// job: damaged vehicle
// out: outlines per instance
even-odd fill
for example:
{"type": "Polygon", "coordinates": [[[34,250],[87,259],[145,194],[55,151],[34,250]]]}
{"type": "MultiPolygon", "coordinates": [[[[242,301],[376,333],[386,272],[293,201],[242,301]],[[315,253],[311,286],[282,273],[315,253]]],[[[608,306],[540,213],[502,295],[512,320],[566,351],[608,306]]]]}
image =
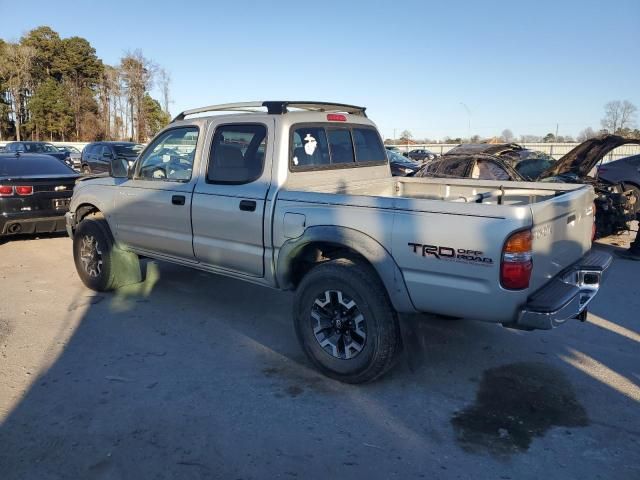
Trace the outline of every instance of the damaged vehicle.
{"type": "Polygon", "coordinates": [[[640,144],[640,140],[626,138],[616,135],[602,135],[588,140],[578,145],[557,161],[541,159],[527,159],[514,163],[513,157],[520,157],[526,149],[516,144],[484,145],[462,145],[451,150],[440,159],[421,169],[415,176],[421,177],[468,178],[485,180],[527,181],[584,184],[591,185],[595,190],[596,222],[596,237],[601,238],[628,230],[628,222],[635,220],[636,204],[639,200],[632,189],[626,188],[624,184],[607,180],[598,176],[596,167],[613,149],[626,144],[640,144]],[[540,169],[547,162],[547,168],[540,169]],[[536,165],[527,162],[534,160],[536,165]]]}

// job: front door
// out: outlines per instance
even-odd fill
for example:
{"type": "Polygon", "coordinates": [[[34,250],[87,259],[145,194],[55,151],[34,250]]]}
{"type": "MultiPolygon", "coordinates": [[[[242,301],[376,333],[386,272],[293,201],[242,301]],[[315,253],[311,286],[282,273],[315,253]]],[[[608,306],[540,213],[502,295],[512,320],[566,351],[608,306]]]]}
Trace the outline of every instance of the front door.
{"type": "Polygon", "coordinates": [[[203,264],[256,277],[264,277],[264,219],[265,201],[271,178],[271,154],[273,146],[273,118],[266,116],[255,116],[255,122],[232,124],[216,124],[203,174],[194,190],[192,210],[193,228],[193,244],[196,257],[203,264]]]}
{"type": "Polygon", "coordinates": [[[195,126],[184,126],[167,130],[156,138],[145,150],[136,163],[133,178],[125,180],[120,186],[116,200],[115,213],[117,240],[136,249],[152,252],[188,260],[194,260],[190,211],[193,187],[196,182],[193,167],[200,130],[195,126]]]}

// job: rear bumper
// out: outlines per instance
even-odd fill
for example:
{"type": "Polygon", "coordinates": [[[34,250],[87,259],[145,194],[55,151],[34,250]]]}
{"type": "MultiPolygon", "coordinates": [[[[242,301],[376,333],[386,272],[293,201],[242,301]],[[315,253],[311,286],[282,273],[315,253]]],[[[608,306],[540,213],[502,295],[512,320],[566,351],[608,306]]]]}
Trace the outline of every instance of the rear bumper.
{"type": "Polygon", "coordinates": [[[65,231],[65,219],[63,214],[57,210],[52,212],[37,212],[37,215],[23,213],[0,216],[0,236],[4,236],[22,234],[51,233],[65,231]]]}
{"type": "Polygon", "coordinates": [[[514,323],[505,324],[506,327],[528,330],[542,329],[547,330],[558,327],[570,319],[585,316],[587,306],[597,293],[609,267],[612,262],[612,256],[601,250],[591,250],[587,255],[552,279],[549,283],[530,297],[519,313],[514,323]]]}

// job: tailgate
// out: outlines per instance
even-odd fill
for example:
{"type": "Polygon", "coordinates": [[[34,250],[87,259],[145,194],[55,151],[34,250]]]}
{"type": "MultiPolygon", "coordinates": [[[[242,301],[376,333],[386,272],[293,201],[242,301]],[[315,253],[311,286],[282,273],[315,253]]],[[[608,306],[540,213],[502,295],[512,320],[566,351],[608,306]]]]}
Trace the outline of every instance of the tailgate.
{"type": "Polygon", "coordinates": [[[593,205],[594,195],[592,187],[586,185],[581,188],[531,205],[533,224],[533,269],[530,288],[534,291],[541,287],[561,271],[581,258],[591,247],[592,231],[594,219],[594,209],[593,205]]]}

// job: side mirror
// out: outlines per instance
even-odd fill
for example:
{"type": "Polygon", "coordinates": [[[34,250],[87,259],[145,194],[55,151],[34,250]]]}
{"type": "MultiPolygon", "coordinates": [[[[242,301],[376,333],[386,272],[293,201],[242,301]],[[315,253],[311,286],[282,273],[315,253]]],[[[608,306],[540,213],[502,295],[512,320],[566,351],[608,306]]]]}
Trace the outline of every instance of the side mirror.
{"type": "Polygon", "coordinates": [[[109,176],[116,178],[128,178],[129,174],[129,165],[127,161],[123,159],[112,158],[109,163],[109,176]]]}

